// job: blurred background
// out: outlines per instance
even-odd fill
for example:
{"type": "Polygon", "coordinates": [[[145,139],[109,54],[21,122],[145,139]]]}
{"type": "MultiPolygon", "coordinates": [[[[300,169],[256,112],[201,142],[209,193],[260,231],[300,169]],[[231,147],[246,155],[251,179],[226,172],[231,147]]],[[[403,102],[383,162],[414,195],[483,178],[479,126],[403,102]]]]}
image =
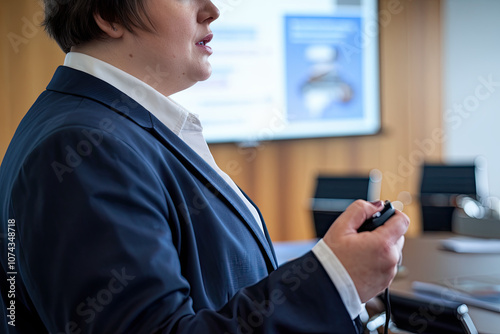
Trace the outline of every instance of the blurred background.
{"type": "MultiPolygon", "coordinates": [[[[404,203],[404,211],[413,220],[408,235],[416,236],[422,233],[422,220],[419,199],[422,164],[427,163],[472,163],[477,156],[482,156],[488,165],[487,179],[490,196],[500,196],[500,158],[497,146],[500,134],[496,126],[500,125],[500,22],[498,18],[500,2],[493,0],[468,1],[464,0],[379,0],[378,14],[393,13],[379,25],[380,131],[367,135],[260,141],[252,146],[239,143],[212,143],[210,147],[217,162],[256,203],[262,211],[273,241],[310,239],[315,236],[310,200],[314,195],[317,175],[368,175],[373,168],[381,172],[380,198],[404,203]]],[[[40,24],[43,18],[43,8],[38,0],[3,1],[0,4],[1,67],[0,96],[0,160],[4,154],[18,124],[31,105],[46,86],[56,68],[64,62],[64,53],[46,35],[40,24]]]]}

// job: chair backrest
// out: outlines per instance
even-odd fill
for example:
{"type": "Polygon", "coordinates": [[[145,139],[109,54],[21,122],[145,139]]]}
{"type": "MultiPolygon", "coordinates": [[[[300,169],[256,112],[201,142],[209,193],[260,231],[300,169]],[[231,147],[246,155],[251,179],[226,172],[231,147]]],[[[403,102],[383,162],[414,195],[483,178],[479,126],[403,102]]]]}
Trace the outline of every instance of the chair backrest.
{"type": "Polygon", "coordinates": [[[407,296],[396,293],[390,293],[390,304],[391,304],[393,327],[397,327],[398,332],[403,331],[407,333],[442,334],[442,333],[453,334],[477,334],[478,332],[468,312],[468,307],[464,304],[444,299],[445,296],[438,297],[420,296],[407,296]]]}
{"type": "Polygon", "coordinates": [[[377,170],[372,170],[369,175],[364,176],[360,175],[350,176],[334,175],[319,175],[316,180],[316,186],[314,194],[311,200],[311,208],[313,215],[314,225],[317,237],[321,238],[326,232],[335,219],[353,202],[358,199],[371,200],[379,199],[382,174],[377,170]]]}
{"type": "Polygon", "coordinates": [[[420,186],[420,201],[422,213],[423,231],[451,231],[452,227],[452,215],[456,205],[456,201],[457,197],[463,195],[480,200],[487,195],[487,180],[485,183],[485,167],[476,161],[469,164],[431,164],[427,163],[422,166],[422,170],[420,186]]]}
{"type": "Polygon", "coordinates": [[[424,164],[422,167],[422,179],[420,191],[421,195],[438,194],[445,194],[446,196],[459,195],[465,194],[466,195],[476,196],[476,169],[474,164],[468,165],[431,164],[424,164]]]}

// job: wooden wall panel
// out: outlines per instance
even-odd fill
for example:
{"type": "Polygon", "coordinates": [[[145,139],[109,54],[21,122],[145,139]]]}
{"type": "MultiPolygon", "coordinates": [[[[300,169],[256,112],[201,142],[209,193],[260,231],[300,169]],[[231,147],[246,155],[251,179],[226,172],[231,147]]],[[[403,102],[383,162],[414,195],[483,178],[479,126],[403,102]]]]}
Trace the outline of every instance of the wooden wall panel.
{"type": "Polygon", "coordinates": [[[0,155],[2,159],[12,136],[19,122],[40,93],[44,90],[58,65],[63,64],[64,54],[55,43],[49,40],[40,24],[43,19],[43,9],[39,0],[18,0],[16,1],[1,1],[0,6],[0,27],[1,65],[0,100],[2,108],[0,115],[0,155]]]}
{"type": "MultiPolygon", "coordinates": [[[[8,53],[9,51],[8,46],[5,42],[5,38],[2,38],[2,42],[0,52],[0,64],[1,68],[0,75],[0,105],[2,109],[0,111],[0,156],[3,157],[8,143],[12,135],[11,132],[11,99],[9,98],[11,94],[10,90],[11,86],[9,82],[11,65],[10,67],[8,53]]],[[[6,10],[6,4],[0,4],[0,36],[6,36],[6,32],[9,30],[9,26],[7,18],[8,13],[6,10]]]]}
{"type": "MultiPolygon", "coordinates": [[[[441,23],[440,0],[380,0],[380,52],[382,132],[376,135],[368,136],[263,142],[259,147],[242,148],[234,144],[223,144],[211,145],[211,149],[217,162],[257,204],[261,210],[274,240],[306,239],[313,236],[312,218],[308,208],[309,199],[313,191],[315,178],[319,173],[346,174],[366,174],[375,167],[383,172],[382,198],[394,200],[409,192],[415,199],[419,180],[418,165],[423,160],[439,160],[441,156],[441,143],[439,139],[441,128],[441,23]]],[[[39,24],[41,9],[37,0],[19,0],[15,1],[3,1],[0,5],[1,64],[0,101],[3,110],[0,114],[0,157],[2,157],[19,121],[39,94],[46,86],[56,67],[63,62],[64,56],[55,43],[48,40],[40,27],[30,32],[30,22],[35,25],[39,24]],[[6,37],[11,32],[24,38],[25,43],[19,44],[17,52],[6,37]]],[[[409,235],[419,234],[421,228],[418,206],[415,200],[405,207],[405,211],[413,220],[409,235]]]]}

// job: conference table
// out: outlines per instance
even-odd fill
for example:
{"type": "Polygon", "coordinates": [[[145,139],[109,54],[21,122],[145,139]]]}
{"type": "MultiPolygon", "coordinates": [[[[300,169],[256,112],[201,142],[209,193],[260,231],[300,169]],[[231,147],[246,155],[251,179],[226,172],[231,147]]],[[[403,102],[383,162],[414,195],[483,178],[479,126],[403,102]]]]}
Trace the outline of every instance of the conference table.
{"type": "MultiPolygon", "coordinates": [[[[418,237],[406,238],[401,269],[390,288],[393,293],[409,296],[413,295],[412,283],[416,281],[429,282],[435,282],[452,279],[457,277],[481,275],[500,275],[500,253],[456,253],[442,248],[441,241],[457,235],[446,232],[428,232],[418,237]]],[[[469,314],[477,329],[480,334],[500,334],[500,313],[468,305],[469,314]]],[[[307,240],[294,242],[279,242],[274,244],[279,263],[289,260],[306,252],[314,246],[317,240],[307,240]]]]}
{"type": "MultiPolygon", "coordinates": [[[[436,282],[450,280],[459,277],[469,276],[492,275],[500,277],[500,253],[459,253],[443,249],[441,241],[458,236],[452,233],[436,232],[428,232],[419,237],[406,239],[403,251],[403,269],[393,283],[390,290],[394,292],[409,295],[413,294],[412,285],[413,281],[436,282]]],[[[468,305],[470,316],[480,334],[500,334],[500,313],[468,305]]]]}

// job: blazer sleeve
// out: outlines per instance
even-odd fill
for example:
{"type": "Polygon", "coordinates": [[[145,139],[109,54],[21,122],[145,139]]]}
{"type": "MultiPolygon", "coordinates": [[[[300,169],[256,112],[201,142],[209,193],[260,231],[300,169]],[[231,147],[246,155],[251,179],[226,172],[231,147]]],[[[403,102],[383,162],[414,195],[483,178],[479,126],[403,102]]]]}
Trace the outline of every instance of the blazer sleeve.
{"type": "Polygon", "coordinates": [[[12,212],[18,223],[18,238],[20,255],[19,274],[41,319],[50,333],[312,333],[356,333],[355,325],[349,316],[336,289],[315,256],[311,252],[296,260],[284,265],[253,286],[243,288],[218,310],[206,309],[194,311],[190,294],[190,286],[183,274],[169,219],[175,207],[167,205],[170,196],[151,164],[125,142],[106,132],[97,144],[82,140],[82,128],[69,128],[50,135],[28,156],[14,184],[12,196],[12,212]]]}

